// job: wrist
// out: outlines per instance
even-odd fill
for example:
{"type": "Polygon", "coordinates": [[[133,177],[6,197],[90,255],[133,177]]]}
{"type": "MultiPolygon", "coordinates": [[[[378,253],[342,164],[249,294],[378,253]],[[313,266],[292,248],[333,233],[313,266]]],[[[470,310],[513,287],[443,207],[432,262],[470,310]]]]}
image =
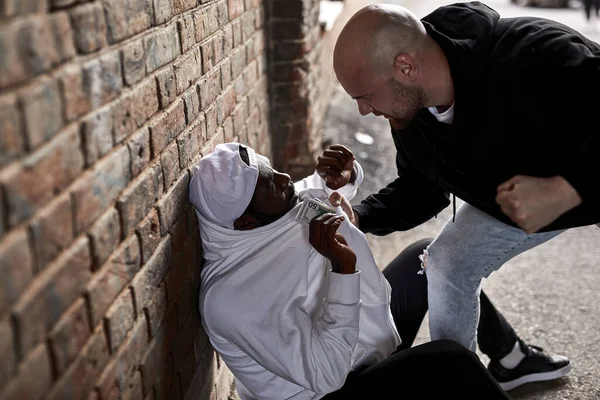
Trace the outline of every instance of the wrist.
{"type": "Polygon", "coordinates": [[[568,211],[578,206],[583,202],[579,194],[575,189],[564,177],[560,176],[556,176],[553,178],[555,186],[558,190],[562,203],[564,206],[564,212],[568,211]]]}
{"type": "Polygon", "coordinates": [[[354,274],[356,271],[355,267],[355,263],[332,263],[332,271],[339,274],[354,274]]]}

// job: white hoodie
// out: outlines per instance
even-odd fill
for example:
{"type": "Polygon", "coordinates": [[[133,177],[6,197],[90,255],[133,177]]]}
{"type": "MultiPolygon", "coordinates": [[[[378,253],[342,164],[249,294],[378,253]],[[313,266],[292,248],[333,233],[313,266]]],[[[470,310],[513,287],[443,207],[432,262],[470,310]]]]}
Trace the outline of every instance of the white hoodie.
{"type": "MultiPolygon", "coordinates": [[[[391,288],[377,266],[364,235],[345,218],[339,229],[357,256],[356,273],[343,275],[331,272],[330,262],[310,246],[308,226],[294,220],[299,204],[280,219],[268,225],[246,231],[230,230],[211,223],[198,214],[205,264],[202,271],[199,305],[203,325],[212,344],[236,378],[236,387],[242,399],[317,399],[342,387],[349,372],[361,366],[371,365],[389,356],[401,342],[389,308],[391,288]]],[[[326,199],[332,191],[326,187],[323,181],[316,173],[295,184],[301,200],[306,196],[326,199]]],[[[356,194],[356,188],[362,180],[362,168],[355,161],[356,183],[337,190],[349,200],[356,194]]],[[[335,212],[345,214],[339,206],[335,212]]]]}

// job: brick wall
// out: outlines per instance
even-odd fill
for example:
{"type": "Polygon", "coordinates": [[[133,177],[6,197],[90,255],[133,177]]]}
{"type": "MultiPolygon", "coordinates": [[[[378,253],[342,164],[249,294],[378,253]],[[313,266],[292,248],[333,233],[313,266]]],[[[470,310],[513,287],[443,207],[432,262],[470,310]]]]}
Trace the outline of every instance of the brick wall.
{"type": "MultiPolygon", "coordinates": [[[[186,197],[191,167],[219,142],[236,140],[248,143],[262,154],[275,156],[276,166],[297,175],[312,168],[320,143],[319,127],[325,111],[332,80],[330,54],[337,33],[322,35],[317,22],[318,2],[311,0],[0,0],[0,355],[0,400],[59,399],[228,399],[233,378],[209,344],[200,326],[197,303],[201,255],[196,219],[186,197]]],[[[357,7],[346,7],[345,16],[357,7]]]]}
{"type": "Polygon", "coordinates": [[[206,340],[197,311],[200,253],[196,219],[186,198],[191,166],[217,143],[234,140],[244,141],[270,155],[263,5],[260,0],[1,0],[0,5],[0,355],[0,399],[148,399],[227,398],[233,380],[206,340]]]}

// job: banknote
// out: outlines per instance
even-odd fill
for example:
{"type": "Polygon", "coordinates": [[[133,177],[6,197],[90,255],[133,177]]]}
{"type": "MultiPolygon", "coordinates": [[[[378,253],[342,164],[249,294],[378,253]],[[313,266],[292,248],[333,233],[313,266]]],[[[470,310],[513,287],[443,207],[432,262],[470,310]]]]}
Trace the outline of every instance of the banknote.
{"type": "Polygon", "coordinates": [[[298,221],[307,224],[309,224],[311,220],[323,214],[328,213],[334,213],[335,215],[335,210],[331,207],[326,205],[322,202],[316,199],[305,198],[302,203],[300,208],[295,218],[298,221]]]}

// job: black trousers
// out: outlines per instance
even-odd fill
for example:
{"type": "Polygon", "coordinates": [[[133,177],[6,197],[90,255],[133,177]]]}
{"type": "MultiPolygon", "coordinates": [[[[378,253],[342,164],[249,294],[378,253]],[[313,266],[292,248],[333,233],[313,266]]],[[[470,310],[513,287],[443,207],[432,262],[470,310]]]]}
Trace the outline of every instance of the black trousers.
{"type": "MultiPolygon", "coordinates": [[[[395,353],[383,361],[364,369],[350,372],[342,389],[324,396],[323,400],[354,399],[390,399],[394,398],[411,399],[428,399],[451,398],[492,400],[497,399],[511,399],[500,387],[474,353],[455,342],[447,340],[438,340],[411,348],[427,309],[427,283],[425,274],[417,274],[421,270],[419,256],[432,240],[427,239],[415,243],[408,247],[382,271],[392,287],[391,309],[397,329],[402,339],[402,344],[395,353]]],[[[509,353],[518,339],[513,329],[482,292],[481,297],[481,315],[478,332],[479,349],[493,359],[500,358],[509,353]]]]}

